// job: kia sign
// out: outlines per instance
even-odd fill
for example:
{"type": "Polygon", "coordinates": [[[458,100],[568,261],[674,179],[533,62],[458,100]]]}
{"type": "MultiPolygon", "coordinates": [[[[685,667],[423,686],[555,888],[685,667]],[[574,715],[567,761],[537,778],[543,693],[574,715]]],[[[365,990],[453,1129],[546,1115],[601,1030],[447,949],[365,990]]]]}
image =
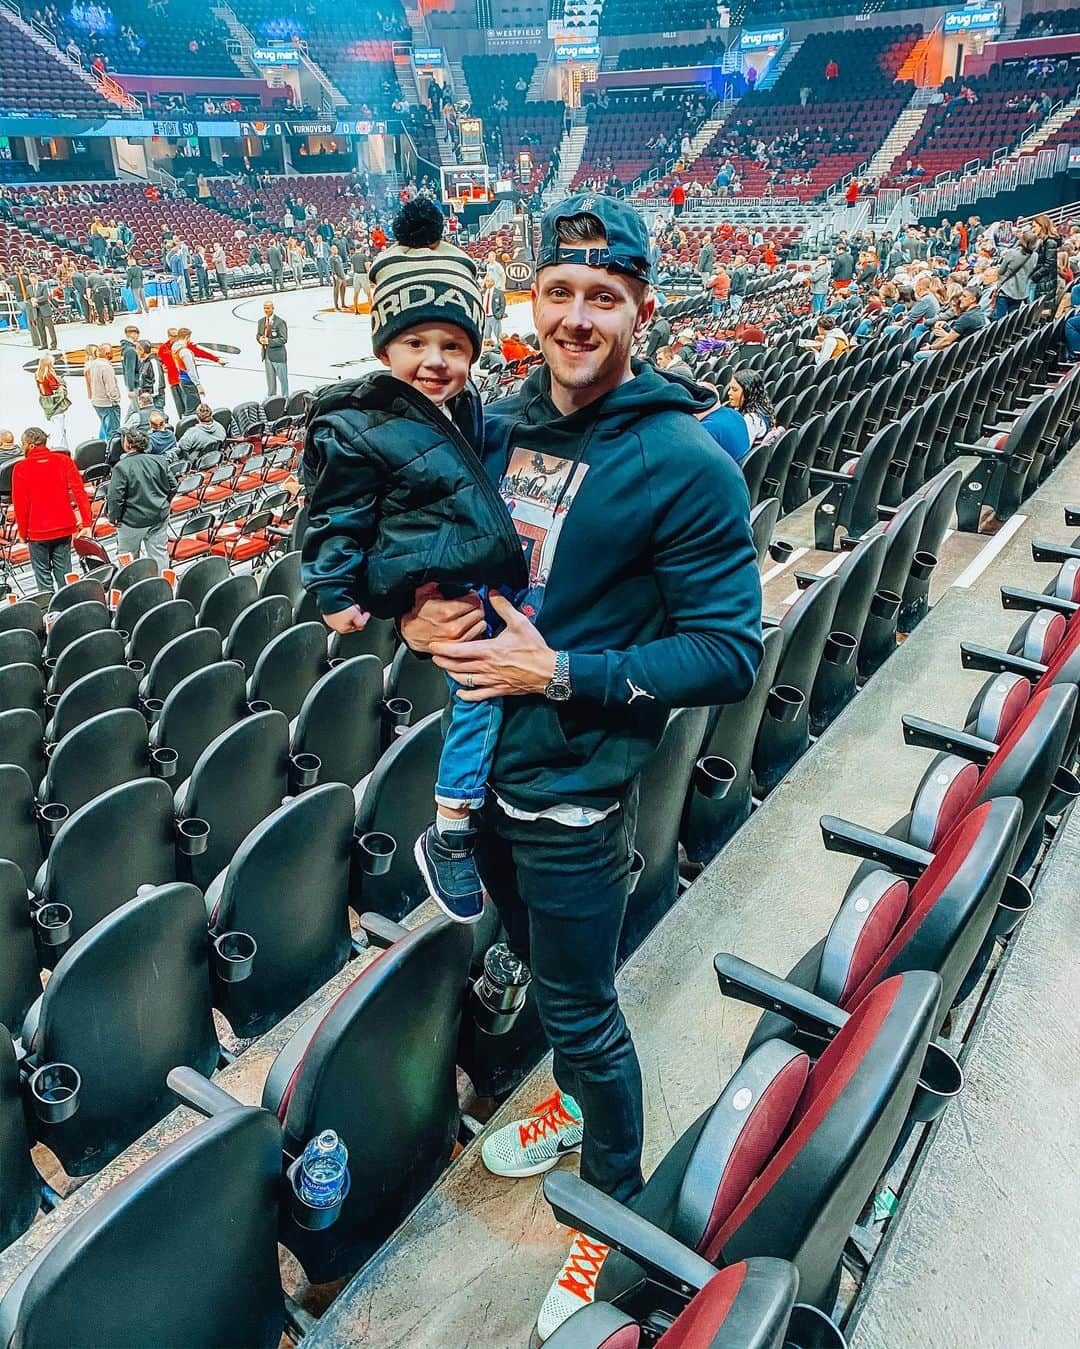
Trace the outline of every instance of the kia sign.
{"type": "Polygon", "coordinates": [[[787,40],[788,32],[787,27],[779,27],[766,30],[749,31],[744,30],[739,39],[739,46],[743,51],[762,50],[781,46],[787,40]]]}
{"type": "Polygon", "coordinates": [[[515,259],[504,265],[505,269],[508,288],[520,291],[528,290],[532,286],[534,273],[532,262],[526,259],[515,259]]]}
{"type": "Polygon", "coordinates": [[[990,6],[969,8],[961,10],[948,11],[944,17],[942,28],[943,34],[984,31],[996,31],[1000,26],[1001,13],[1000,6],[995,4],[990,6]]]}

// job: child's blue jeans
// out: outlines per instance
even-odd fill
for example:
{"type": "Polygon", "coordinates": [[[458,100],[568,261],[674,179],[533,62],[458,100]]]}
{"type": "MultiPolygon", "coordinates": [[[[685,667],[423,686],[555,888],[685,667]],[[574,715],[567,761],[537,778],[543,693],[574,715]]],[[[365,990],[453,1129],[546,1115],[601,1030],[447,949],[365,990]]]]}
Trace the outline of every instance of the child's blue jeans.
{"type": "Polygon", "coordinates": [[[451,695],[450,720],[441,753],[435,791],[436,803],[444,806],[476,809],[484,804],[487,783],[501,726],[503,712],[501,699],[491,698],[476,702],[466,702],[457,697],[457,691],[464,687],[447,674],[451,695]]]}
{"type": "MultiPolygon", "coordinates": [[[[435,792],[436,803],[448,807],[477,809],[483,805],[503,716],[502,700],[495,698],[474,702],[462,701],[456,694],[463,686],[447,674],[451,697],[450,718],[439,763],[435,792]]],[[[489,603],[487,587],[479,587],[488,620],[488,636],[492,634],[493,625],[500,626],[500,621],[489,603]]],[[[509,594],[505,595],[518,607],[525,596],[509,594]]]]}

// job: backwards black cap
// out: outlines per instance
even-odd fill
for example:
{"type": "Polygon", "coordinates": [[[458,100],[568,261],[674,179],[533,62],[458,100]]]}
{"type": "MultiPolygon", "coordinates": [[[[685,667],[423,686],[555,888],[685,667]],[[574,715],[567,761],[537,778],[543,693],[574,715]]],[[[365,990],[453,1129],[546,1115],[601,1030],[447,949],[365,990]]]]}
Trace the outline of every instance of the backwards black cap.
{"type": "Polygon", "coordinates": [[[535,271],[560,263],[573,263],[625,274],[647,283],[652,281],[648,232],[642,216],[628,203],[606,195],[589,193],[571,196],[548,210],[542,219],[540,247],[535,271]],[[598,248],[560,242],[557,230],[559,221],[584,214],[595,217],[601,226],[606,243],[598,248]]]}

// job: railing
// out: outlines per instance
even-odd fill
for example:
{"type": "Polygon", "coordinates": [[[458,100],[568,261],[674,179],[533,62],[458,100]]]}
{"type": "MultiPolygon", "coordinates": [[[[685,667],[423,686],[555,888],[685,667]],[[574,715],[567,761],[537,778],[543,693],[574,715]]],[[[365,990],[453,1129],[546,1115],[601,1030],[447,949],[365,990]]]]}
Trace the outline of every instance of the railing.
{"type": "Polygon", "coordinates": [[[503,200],[498,203],[493,211],[481,219],[478,225],[477,237],[482,238],[495,233],[501,228],[511,223],[514,217],[513,206],[509,200],[503,200]]]}
{"type": "Polygon", "coordinates": [[[328,96],[332,107],[347,105],[347,100],[336,87],[328,76],[310,55],[307,42],[300,40],[297,45],[301,61],[322,87],[328,96]]]}
{"type": "MultiPolygon", "coordinates": [[[[901,194],[909,204],[914,218],[939,217],[943,214],[950,215],[962,206],[970,205],[982,198],[1028,186],[1038,181],[1064,173],[1067,167],[1070,148],[1066,143],[1017,157],[1001,159],[995,163],[984,165],[953,178],[943,175],[932,186],[909,189],[901,194]]],[[[889,191],[878,195],[891,201],[889,191]]]]}
{"type": "Polygon", "coordinates": [[[179,180],[167,171],[156,166],[150,165],[147,170],[147,176],[149,181],[174,192],[178,192],[180,188],[179,180]]]}

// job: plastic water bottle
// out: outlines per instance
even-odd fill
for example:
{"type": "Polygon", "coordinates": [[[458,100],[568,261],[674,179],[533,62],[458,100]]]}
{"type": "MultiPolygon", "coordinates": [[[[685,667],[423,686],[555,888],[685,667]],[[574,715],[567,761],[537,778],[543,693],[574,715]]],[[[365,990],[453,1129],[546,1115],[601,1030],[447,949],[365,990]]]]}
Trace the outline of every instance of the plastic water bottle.
{"type": "Polygon", "coordinates": [[[335,1130],[327,1129],[314,1136],[305,1147],[301,1160],[298,1191],[301,1199],[313,1208],[331,1207],[339,1201],[346,1187],[348,1178],[348,1149],[335,1130]]]}

